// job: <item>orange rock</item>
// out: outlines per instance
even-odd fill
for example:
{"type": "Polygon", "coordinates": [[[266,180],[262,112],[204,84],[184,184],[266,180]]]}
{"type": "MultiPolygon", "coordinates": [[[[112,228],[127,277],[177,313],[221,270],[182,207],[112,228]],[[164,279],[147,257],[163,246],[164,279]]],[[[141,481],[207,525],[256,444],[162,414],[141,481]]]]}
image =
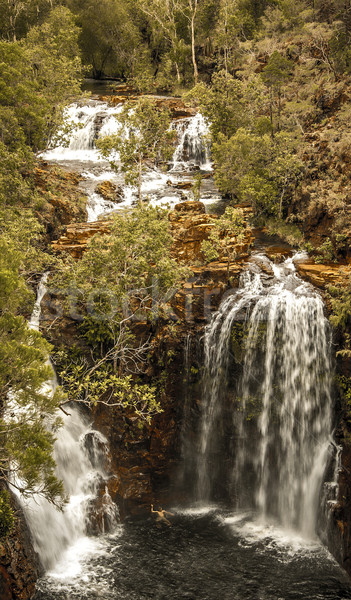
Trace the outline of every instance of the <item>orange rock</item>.
{"type": "Polygon", "coordinates": [[[337,264],[315,264],[312,260],[305,262],[298,262],[296,266],[298,272],[301,277],[317,287],[324,289],[333,284],[340,283],[350,275],[351,271],[351,266],[341,266],[337,264]]]}

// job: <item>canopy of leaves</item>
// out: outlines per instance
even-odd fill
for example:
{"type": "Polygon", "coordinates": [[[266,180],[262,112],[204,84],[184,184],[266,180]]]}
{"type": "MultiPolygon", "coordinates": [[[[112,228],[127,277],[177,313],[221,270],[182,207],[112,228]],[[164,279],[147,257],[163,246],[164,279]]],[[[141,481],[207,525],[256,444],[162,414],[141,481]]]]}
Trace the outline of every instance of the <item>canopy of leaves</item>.
{"type": "Polygon", "coordinates": [[[230,137],[241,127],[246,127],[251,128],[254,123],[255,117],[261,113],[266,103],[265,96],[265,90],[263,85],[258,78],[253,78],[243,82],[222,70],[212,76],[211,86],[201,82],[183,97],[188,101],[195,102],[201,112],[209,121],[213,140],[217,140],[218,135],[222,134],[226,137],[230,137]]]}
{"type": "Polygon", "coordinates": [[[296,184],[302,172],[302,163],[294,152],[295,139],[282,132],[273,138],[267,134],[259,135],[240,129],[228,140],[219,135],[218,142],[213,145],[213,156],[216,169],[215,180],[221,192],[231,197],[235,197],[240,202],[251,202],[257,214],[263,213],[267,215],[281,213],[284,200],[289,197],[289,193],[296,184]]]}

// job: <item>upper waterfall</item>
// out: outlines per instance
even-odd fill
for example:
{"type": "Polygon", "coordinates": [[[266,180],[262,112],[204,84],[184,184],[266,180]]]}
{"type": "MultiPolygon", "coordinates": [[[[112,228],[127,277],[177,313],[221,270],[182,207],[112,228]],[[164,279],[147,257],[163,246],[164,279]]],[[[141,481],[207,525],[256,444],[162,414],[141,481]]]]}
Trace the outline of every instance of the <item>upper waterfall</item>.
{"type": "MultiPolygon", "coordinates": [[[[121,126],[116,118],[123,108],[123,104],[112,106],[99,100],[90,100],[85,105],[74,103],[65,109],[65,125],[52,141],[52,147],[42,155],[44,159],[81,172],[83,178],[81,186],[88,197],[87,211],[89,221],[95,221],[102,215],[131,206],[137,201],[137,191],[134,187],[125,185],[123,175],[113,170],[109,162],[102,158],[96,147],[96,140],[105,136],[116,134],[121,126]],[[119,191],[119,197],[114,201],[101,197],[98,185],[106,181],[112,182],[119,191]]],[[[185,171],[191,188],[192,171],[199,169],[210,171],[212,167],[210,155],[210,144],[208,140],[209,129],[206,119],[199,113],[192,117],[179,119],[174,126],[176,129],[178,138],[174,153],[167,172],[156,168],[147,168],[142,178],[142,196],[153,204],[173,206],[183,199],[191,196],[191,192],[183,186],[178,189],[178,184],[184,180],[185,171]]],[[[207,189],[201,198],[204,203],[211,203],[219,198],[215,189],[207,189]]],[[[116,152],[112,158],[118,164],[120,156],[116,152]]]]}
{"type": "Polygon", "coordinates": [[[198,113],[189,119],[182,120],[177,124],[178,142],[172,161],[173,162],[172,171],[179,171],[189,169],[190,166],[197,166],[204,170],[211,170],[212,167],[210,154],[209,127],[208,123],[201,113],[198,113]]]}
{"type": "Polygon", "coordinates": [[[330,446],[331,424],[331,379],[330,334],[322,298],[310,285],[301,281],[296,274],[293,259],[289,259],[280,265],[273,264],[264,256],[254,256],[242,276],[239,290],[225,298],[205,332],[205,359],[201,425],[199,433],[197,499],[209,500],[213,497],[219,474],[226,479],[228,492],[237,508],[253,508],[266,518],[275,518],[282,526],[294,528],[312,536],[314,532],[320,492],[330,446]],[[222,450],[226,443],[230,458],[228,467],[223,466],[222,450]],[[231,373],[240,364],[241,375],[235,383],[231,373]]]}

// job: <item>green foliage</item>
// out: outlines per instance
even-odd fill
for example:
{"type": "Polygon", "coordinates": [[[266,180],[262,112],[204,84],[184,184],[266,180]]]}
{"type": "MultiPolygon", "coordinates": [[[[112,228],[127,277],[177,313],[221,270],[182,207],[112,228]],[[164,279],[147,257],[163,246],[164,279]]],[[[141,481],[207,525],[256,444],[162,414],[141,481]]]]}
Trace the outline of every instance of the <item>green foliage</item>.
{"type": "Polygon", "coordinates": [[[348,408],[351,408],[351,378],[347,377],[343,375],[339,375],[336,379],[337,380],[337,384],[343,400],[345,404],[348,408]]]}
{"type": "Polygon", "coordinates": [[[14,523],[14,515],[13,510],[10,503],[10,498],[9,493],[5,490],[1,490],[0,493],[0,539],[7,537],[13,527],[14,523]]]}
{"type": "MultiPolygon", "coordinates": [[[[125,77],[131,74],[139,62],[139,55],[145,49],[138,21],[139,10],[137,4],[126,0],[100,0],[97,4],[96,0],[67,0],[67,5],[76,16],[77,24],[81,27],[80,42],[84,62],[94,77],[98,79],[105,75],[125,77]]],[[[140,27],[146,24],[140,22],[140,27]]]]}
{"type": "Polygon", "coordinates": [[[92,408],[98,404],[104,404],[109,407],[118,407],[122,409],[130,409],[134,411],[138,418],[150,423],[153,416],[161,411],[160,405],[156,398],[156,387],[140,384],[133,381],[132,375],[120,376],[114,372],[112,363],[103,363],[98,367],[89,365],[86,357],[82,353],[72,350],[62,349],[55,354],[54,360],[57,366],[63,392],[66,394],[67,402],[75,401],[87,404],[92,408]]]}
{"type": "Polygon", "coordinates": [[[329,286],[328,290],[330,302],[332,309],[332,315],[330,318],[331,323],[336,327],[340,327],[344,332],[351,326],[351,276],[349,276],[345,284],[340,284],[332,286],[329,286]]]}
{"type": "Polygon", "coordinates": [[[120,114],[115,117],[121,125],[120,133],[102,138],[97,141],[97,146],[103,156],[108,159],[114,168],[118,167],[110,152],[119,152],[121,164],[121,169],[125,174],[125,180],[128,185],[138,185],[139,201],[141,201],[141,177],[145,160],[153,161],[156,165],[171,158],[174,150],[173,144],[175,132],[170,129],[171,121],[169,111],[165,110],[159,110],[151,99],[141,97],[136,105],[126,104],[120,114]]]}
{"type": "Polygon", "coordinates": [[[278,100],[277,125],[277,129],[280,130],[281,106],[282,88],[292,76],[292,66],[290,61],[281,55],[278,51],[274,51],[269,60],[268,63],[262,72],[262,79],[267,87],[270,89],[270,110],[272,129],[273,127],[273,102],[275,95],[278,100]]]}
{"type": "Polygon", "coordinates": [[[290,61],[281,55],[278,51],[274,51],[269,60],[267,65],[264,68],[262,72],[262,78],[267,87],[271,87],[276,89],[279,91],[284,84],[291,78],[292,72],[292,66],[290,61]]]}
{"type": "MultiPolygon", "coordinates": [[[[23,153],[23,140],[34,150],[45,148],[50,137],[59,124],[63,109],[68,100],[79,92],[79,78],[81,73],[78,44],[77,46],[78,31],[73,22],[72,16],[67,9],[60,7],[51,12],[46,23],[31,29],[26,38],[20,43],[0,42],[0,107],[6,107],[5,115],[10,116],[10,125],[19,143],[23,153]]],[[[7,118],[3,120],[2,128],[8,131],[7,118]]]]}
{"type": "Polygon", "coordinates": [[[299,228],[295,225],[291,223],[287,223],[286,221],[277,218],[275,219],[269,219],[265,221],[265,225],[269,233],[273,235],[277,235],[287,242],[291,246],[309,251],[304,241],[304,237],[302,233],[299,228]]]}
{"type": "Polygon", "coordinates": [[[193,185],[191,190],[192,196],[194,201],[199,201],[201,197],[201,187],[203,179],[201,172],[199,172],[194,176],[194,180],[193,185]]]}
{"type": "Polygon", "coordinates": [[[63,383],[70,399],[84,399],[90,403],[104,400],[105,393],[112,403],[122,403],[123,392],[129,406],[133,406],[137,413],[148,415],[158,410],[154,390],[134,383],[128,374],[141,373],[151,345],[147,342],[138,346],[133,335],[133,324],[138,321],[157,319],[162,313],[167,319],[167,302],[182,278],[188,274],[188,270],[177,264],[170,254],[171,240],[167,210],[141,205],[124,215],[114,214],[110,235],[97,235],[91,240],[83,257],[78,263],[68,258],[62,263],[55,282],[56,287],[79,291],[79,308],[83,320],[80,326],[81,335],[91,348],[91,364],[83,363],[64,371],[63,383]]]}
{"type": "Polygon", "coordinates": [[[315,257],[315,262],[318,264],[326,262],[336,262],[335,252],[333,244],[329,237],[322,243],[322,245],[315,249],[315,251],[317,254],[315,257]]]}
{"type": "Polygon", "coordinates": [[[282,132],[278,134],[273,138],[267,134],[259,135],[240,129],[229,140],[219,134],[218,140],[213,146],[213,156],[215,167],[215,180],[219,189],[223,194],[237,198],[239,202],[251,202],[256,214],[263,213],[267,215],[282,215],[284,204],[287,200],[291,189],[295,187],[302,173],[302,164],[295,152],[296,141],[288,135],[282,132]]]}
{"type": "Polygon", "coordinates": [[[244,82],[239,80],[223,70],[213,74],[212,78],[211,85],[200,83],[184,96],[185,101],[196,103],[203,115],[208,118],[213,140],[217,140],[218,135],[221,134],[229,138],[241,127],[250,127],[254,126],[254,121],[256,117],[265,105],[265,92],[264,87],[259,78],[255,77],[251,78],[244,82]]]}
{"type": "Polygon", "coordinates": [[[222,256],[227,260],[227,276],[229,279],[229,270],[230,264],[240,253],[240,244],[244,239],[247,226],[243,210],[231,207],[226,207],[224,214],[217,219],[213,219],[211,231],[208,240],[204,240],[201,245],[202,251],[207,262],[210,262],[222,256]]]}
{"type": "Polygon", "coordinates": [[[29,294],[27,289],[19,275],[19,269],[21,262],[21,252],[15,248],[15,242],[9,243],[0,237],[0,410],[0,445],[1,449],[0,470],[0,478],[20,488],[24,495],[38,492],[60,506],[63,501],[63,487],[54,474],[55,465],[52,455],[55,432],[59,423],[54,415],[61,398],[59,392],[51,393],[45,385],[52,376],[52,368],[46,363],[50,347],[38,332],[30,329],[24,318],[18,314],[27,302],[29,294]]]}

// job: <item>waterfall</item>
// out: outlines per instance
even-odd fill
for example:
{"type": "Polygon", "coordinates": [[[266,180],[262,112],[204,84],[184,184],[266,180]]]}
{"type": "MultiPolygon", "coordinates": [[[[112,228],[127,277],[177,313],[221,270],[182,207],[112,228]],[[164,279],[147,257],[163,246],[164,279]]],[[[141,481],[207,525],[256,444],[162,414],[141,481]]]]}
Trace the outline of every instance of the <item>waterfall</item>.
{"type": "Polygon", "coordinates": [[[289,259],[280,265],[274,265],[265,256],[255,256],[242,276],[239,289],[223,300],[219,309],[206,329],[204,339],[204,366],[202,412],[199,434],[197,465],[197,500],[207,501],[214,499],[219,477],[225,478],[228,493],[237,508],[254,509],[265,519],[273,518],[285,527],[297,529],[310,536],[314,534],[323,478],[326,468],[331,435],[331,380],[330,333],[321,297],[310,285],[301,281],[296,274],[293,260],[289,259]],[[229,459],[223,459],[224,448],[229,459]]]}
{"type": "Polygon", "coordinates": [[[100,155],[95,146],[96,139],[108,135],[116,134],[119,130],[120,126],[115,116],[120,113],[123,105],[111,106],[106,103],[95,101],[91,101],[85,105],[74,103],[65,109],[64,116],[66,126],[63,130],[58,131],[53,142],[56,146],[46,152],[43,156],[46,160],[67,161],[97,162],[103,160],[100,155]]]}
{"type": "MultiPolygon", "coordinates": [[[[118,509],[111,499],[106,485],[109,468],[109,452],[107,440],[101,433],[92,429],[90,421],[80,408],[75,405],[68,405],[69,414],[63,415],[63,425],[58,432],[54,448],[54,456],[57,467],[56,471],[57,477],[63,481],[65,490],[70,499],[62,512],[58,510],[42,496],[36,496],[26,499],[18,494],[33,540],[33,545],[45,570],[53,568],[68,548],[81,541],[83,545],[87,535],[91,530],[103,533],[114,530],[118,522],[118,509]]],[[[37,299],[28,325],[38,331],[41,311],[41,302],[46,292],[47,273],[39,283],[37,299]]],[[[54,371],[53,378],[45,387],[48,393],[54,393],[57,384],[54,371]]]]}
{"type": "MultiPolygon", "coordinates": [[[[135,187],[125,185],[123,175],[113,170],[108,161],[102,158],[96,147],[96,140],[107,135],[117,134],[121,126],[116,117],[123,110],[123,104],[112,106],[98,100],[90,100],[84,105],[74,103],[65,109],[65,126],[54,136],[51,149],[42,154],[42,158],[50,162],[62,165],[81,173],[82,177],[81,188],[88,198],[87,208],[88,222],[95,221],[102,215],[127,208],[137,202],[138,193],[135,187]],[[122,191],[117,202],[106,199],[99,192],[98,183],[109,181],[122,191]]],[[[158,169],[147,168],[142,178],[142,194],[154,205],[175,206],[185,194],[171,184],[177,184],[181,176],[179,172],[199,167],[204,170],[211,170],[210,145],[206,138],[209,131],[207,123],[200,113],[193,117],[179,120],[176,127],[178,135],[178,144],[173,156],[171,172],[166,173],[158,169]]],[[[118,165],[119,157],[117,152],[110,156],[118,165]]],[[[205,196],[202,201],[212,203],[214,198],[205,196]]]]}
{"type": "Polygon", "coordinates": [[[200,167],[204,170],[211,170],[210,145],[209,138],[209,127],[206,120],[201,113],[197,113],[193,118],[180,120],[177,126],[177,132],[179,141],[172,160],[173,164],[171,171],[183,171],[195,166],[200,167]]]}

